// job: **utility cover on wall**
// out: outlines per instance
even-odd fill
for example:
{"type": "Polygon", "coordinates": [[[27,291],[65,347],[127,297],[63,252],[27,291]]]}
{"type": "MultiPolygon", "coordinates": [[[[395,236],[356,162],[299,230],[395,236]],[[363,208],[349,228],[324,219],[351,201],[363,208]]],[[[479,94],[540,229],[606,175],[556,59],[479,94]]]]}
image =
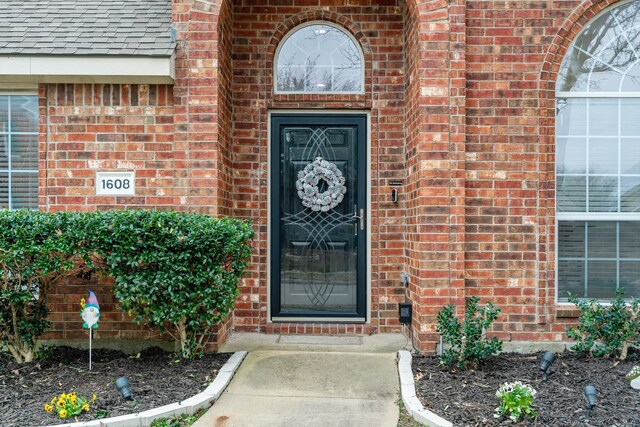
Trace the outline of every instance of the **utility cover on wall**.
{"type": "Polygon", "coordinates": [[[409,324],[411,323],[412,315],[412,307],[410,303],[399,303],[399,320],[401,324],[409,324]]]}

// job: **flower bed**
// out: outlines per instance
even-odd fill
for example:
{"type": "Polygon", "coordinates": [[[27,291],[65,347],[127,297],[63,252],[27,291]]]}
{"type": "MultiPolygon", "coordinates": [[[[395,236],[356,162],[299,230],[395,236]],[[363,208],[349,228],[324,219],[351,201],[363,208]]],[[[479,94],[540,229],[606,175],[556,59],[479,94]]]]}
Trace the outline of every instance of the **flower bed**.
{"type": "Polygon", "coordinates": [[[88,371],[88,351],[65,347],[50,349],[44,359],[18,365],[8,355],[0,353],[0,383],[4,391],[0,399],[0,426],[9,427],[51,425],[67,422],[85,421],[139,412],[186,399],[205,389],[231,354],[206,354],[203,359],[190,360],[178,359],[175,354],[165,352],[157,348],[144,351],[138,355],[128,356],[120,352],[107,350],[93,350],[93,369],[88,371]],[[87,398],[88,410],[75,417],[67,409],[64,420],[57,417],[55,411],[47,412],[44,405],[52,405],[54,395],[57,403],[65,392],[64,402],[71,402],[70,393],[76,393],[78,403],[81,396],[87,398]],[[125,376],[129,379],[134,401],[126,401],[120,395],[114,383],[117,378],[125,376]]]}
{"type": "Polygon", "coordinates": [[[438,358],[434,356],[413,357],[413,366],[417,395],[425,407],[458,426],[498,426],[513,423],[508,417],[494,418],[495,410],[501,403],[495,394],[503,384],[518,381],[532,386],[536,391],[533,408],[538,417],[521,416],[518,426],[585,426],[585,404],[583,393],[585,385],[594,385],[597,391],[597,403],[590,415],[590,426],[615,426],[640,427],[640,391],[633,389],[625,376],[640,359],[640,352],[632,351],[626,361],[615,364],[611,359],[595,359],[580,357],[570,353],[558,354],[550,370],[551,375],[548,381],[543,381],[539,365],[543,353],[526,355],[506,353],[491,357],[477,369],[450,371],[439,366],[438,358]]]}

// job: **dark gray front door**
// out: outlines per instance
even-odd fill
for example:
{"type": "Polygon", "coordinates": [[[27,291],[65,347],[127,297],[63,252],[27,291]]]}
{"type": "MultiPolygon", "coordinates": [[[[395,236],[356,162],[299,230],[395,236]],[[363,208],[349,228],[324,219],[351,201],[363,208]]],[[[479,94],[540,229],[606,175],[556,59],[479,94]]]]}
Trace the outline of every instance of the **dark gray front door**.
{"type": "Polygon", "coordinates": [[[302,317],[317,318],[355,318],[364,320],[366,313],[366,115],[325,115],[273,114],[271,121],[271,313],[274,318],[302,317]]]}

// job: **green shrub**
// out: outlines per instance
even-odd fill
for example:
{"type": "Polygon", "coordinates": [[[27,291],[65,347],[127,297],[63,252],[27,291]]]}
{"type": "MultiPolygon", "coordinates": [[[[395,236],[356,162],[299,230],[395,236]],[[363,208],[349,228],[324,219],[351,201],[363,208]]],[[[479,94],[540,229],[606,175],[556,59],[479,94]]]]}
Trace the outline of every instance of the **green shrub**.
{"type": "Polygon", "coordinates": [[[483,308],[478,307],[479,298],[475,296],[467,300],[465,306],[465,315],[461,322],[454,316],[454,306],[450,304],[444,307],[437,315],[437,331],[442,337],[444,344],[450,346],[443,351],[440,359],[440,363],[447,366],[455,365],[462,369],[476,366],[488,357],[502,350],[502,342],[496,336],[487,341],[486,331],[502,311],[488,301],[483,308]]]}
{"type": "Polygon", "coordinates": [[[572,348],[576,353],[589,354],[595,357],[617,357],[621,360],[625,360],[630,345],[640,346],[640,299],[632,299],[628,304],[623,298],[623,290],[618,290],[615,298],[610,304],[604,305],[593,299],[588,301],[569,294],[569,301],[577,306],[579,310],[578,328],[571,327],[566,330],[568,338],[578,341],[572,348]]]}
{"type": "Polygon", "coordinates": [[[180,342],[182,356],[191,358],[199,354],[208,340],[212,328],[226,318],[234,305],[238,290],[238,283],[246,267],[251,251],[249,243],[254,234],[251,225],[242,221],[224,218],[217,219],[204,215],[167,211],[126,210],[95,213],[96,248],[106,264],[105,272],[115,280],[114,293],[125,311],[132,315],[137,323],[146,323],[168,333],[180,342]]]}
{"type": "Polygon", "coordinates": [[[86,217],[81,214],[73,213],[54,214],[28,210],[0,210],[0,342],[19,363],[32,361],[36,354],[35,347],[38,338],[50,325],[46,319],[48,312],[45,301],[48,292],[53,285],[63,277],[79,274],[91,268],[92,261],[84,237],[86,217]]]}

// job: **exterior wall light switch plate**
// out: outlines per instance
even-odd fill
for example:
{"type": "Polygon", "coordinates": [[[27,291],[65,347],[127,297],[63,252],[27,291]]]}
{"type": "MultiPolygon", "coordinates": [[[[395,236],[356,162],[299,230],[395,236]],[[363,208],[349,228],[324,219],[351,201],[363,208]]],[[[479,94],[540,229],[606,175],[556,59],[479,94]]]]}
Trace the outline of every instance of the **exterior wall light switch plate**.
{"type": "Polygon", "coordinates": [[[399,320],[401,324],[409,324],[411,323],[412,315],[412,307],[410,303],[399,303],[399,320]]]}

